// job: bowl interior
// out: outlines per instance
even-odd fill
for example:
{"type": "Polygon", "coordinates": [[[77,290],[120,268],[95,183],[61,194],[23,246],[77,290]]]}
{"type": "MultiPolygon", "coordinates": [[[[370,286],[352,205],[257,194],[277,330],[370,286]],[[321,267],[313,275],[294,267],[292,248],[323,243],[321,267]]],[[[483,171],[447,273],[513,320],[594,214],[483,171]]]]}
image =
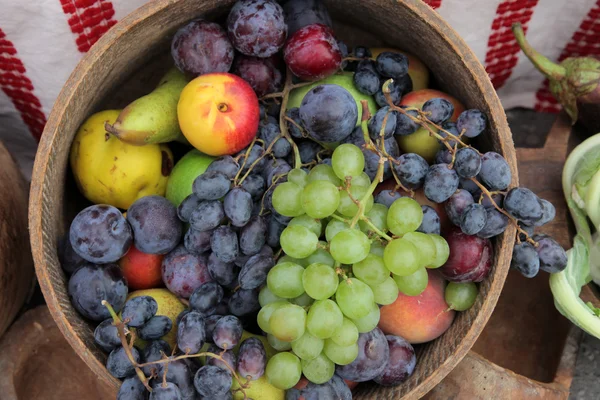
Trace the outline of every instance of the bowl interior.
{"type": "MultiPolygon", "coordinates": [[[[70,144],[80,124],[94,111],[114,107],[122,107],[131,100],[150,91],[170,63],[168,51],[171,36],[178,27],[193,18],[219,19],[225,15],[234,0],[206,2],[157,0],[146,5],[121,21],[96,44],[77,67],[62,91],[50,116],[39,148],[33,175],[30,214],[31,239],[38,277],[51,311],[63,334],[79,354],[100,377],[116,386],[118,382],[110,376],[104,367],[105,355],[95,346],[92,333],[93,326],[82,319],[72,307],[67,294],[65,277],[59,264],[56,250],[57,240],[84,203],[67,172],[70,144]]],[[[337,23],[336,34],[350,45],[385,45],[406,50],[418,56],[430,69],[439,88],[457,98],[468,108],[480,108],[490,117],[488,133],[476,144],[480,149],[497,151],[507,159],[513,170],[514,184],[517,176],[514,148],[503,110],[483,68],[455,32],[444,23],[435,12],[419,0],[396,2],[386,1],[333,0],[325,2],[337,23]]],[[[418,347],[418,360],[415,372],[404,384],[395,388],[385,388],[369,384],[360,384],[356,391],[357,399],[391,399],[420,397],[441,380],[468,351],[483,328],[496,303],[508,270],[515,231],[511,224],[504,235],[494,239],[494,264],[491,274],[480,285],[480,294],[475,305],[467,312],[459,313],[450,329],[439,339],[418,347]]]]}

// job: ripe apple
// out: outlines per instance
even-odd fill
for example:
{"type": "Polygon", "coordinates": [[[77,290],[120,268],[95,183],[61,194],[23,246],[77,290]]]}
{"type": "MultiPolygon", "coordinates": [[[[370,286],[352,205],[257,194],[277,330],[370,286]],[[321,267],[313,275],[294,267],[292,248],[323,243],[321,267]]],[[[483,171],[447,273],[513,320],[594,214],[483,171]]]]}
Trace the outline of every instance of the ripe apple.
{"type": "Polygon", "coordinates": [[[133,290],[150,289],[163,286],[161,271],[161,266],[164,255],[148,254],[142,252],[132,245],[126,255],[121,258],[118,262],[124,276],[127,280],[129,288],[133,290]]]}
{"type": "Polygon", "coordinates": [[[255,136],[258,130],[259,116],[259,108],[258,99],[252,87],[243,79],[235,75],[227,73],[212,73],[199,76],[187,84],[181,94],[178,105],[178,117],[181,130],[188,141],[198,150],[208,155],[219,156],[237,153],[249,144],[255,136]]]}
{"type": "Polygon", "coordinates": [[[409,64],[408,73],[412,80],[413,86],[413,91],[417,91],[428,87],[429,83],[430,72],[423,62],[415,56],[407,52],[391,48],[372,48],[371,51],[374,61],[381,52],[394,52],[404,54],[408,58],[409,64]]]}
{"type": "Polygon", "coordinates": [[[493,249],[490,240],[464,234],[460,229],[455,227],[446,234],[444,236],[449,246],[450,252],[448,260],[439,270],[444,278],[450,281],[461,283],[468,282],[480,282],[490,273],[493,256],[493,249]]]}
{"type": "MultiPolygon", "coordinates": [[[[428,131],[424,128],[419,128],[415,133],[405,136],[397,136],[397,140],[400,148],[403,153],[415,153],[420,155],[430,163],[432,163],[438,150],[440,149],[440,144],[436,138],[430,135],[428,131]]],[[[442,98],[451,102],[454,107],[454,112],[450,120],[455,122],[460,114],[465,110],[465,107],[455,98],[443,92],[432,89],[423,89],[416,91],[410,92],[401,99],[400,105],[421,108],[426,101],[435,98],[442,98]]]]}

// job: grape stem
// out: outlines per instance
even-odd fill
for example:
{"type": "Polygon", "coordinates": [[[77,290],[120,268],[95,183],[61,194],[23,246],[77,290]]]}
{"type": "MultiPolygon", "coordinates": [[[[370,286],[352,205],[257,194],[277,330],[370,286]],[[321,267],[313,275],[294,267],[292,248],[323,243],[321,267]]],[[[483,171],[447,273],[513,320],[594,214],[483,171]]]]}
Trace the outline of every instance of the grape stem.
{"type": "MultiPolygon", "coordinates": [[[[285,87],[284,90],[280,92],[277,92],[271,93],[261,97],[260,100],[263,100],[275,98],[283,98],[285,94],[285,87]]],[[[291,90],[314,84],[314,82],[303,82],[295,84],[291,84],[290,85],[290,89],[288,90],[291,90]]],[[[292,77],[291,73],[288,68],[286,79],[287,82],[287,76],[289,76],[290,78],[290,83],[291,83],[291,76],[292,77]]]]}
{"type": "Polygon", "coordinates": [[[285,137],[292,147],[294,152],[294,166],[296,169],[301,168],[301,160],[298,147],[295,142],[290,135],[288,131],[286,120],[286,110],[289,98],[290,91],[295,87],[292,83],[292,73],[288,68],[286,72],[286,78],[284,88],[282,92],[282,100],[279,118],[280,128],[283,137],[285,137]]]}
{"type": "Polygon", "coordinates": [[[393,240],[393,238],[388,235],[375,226],[370,220],[370,219],[365,216],[364,216],[360,219],[367,224],[371,229],[373,231],[383,238],[389,241],[393,240]]]}

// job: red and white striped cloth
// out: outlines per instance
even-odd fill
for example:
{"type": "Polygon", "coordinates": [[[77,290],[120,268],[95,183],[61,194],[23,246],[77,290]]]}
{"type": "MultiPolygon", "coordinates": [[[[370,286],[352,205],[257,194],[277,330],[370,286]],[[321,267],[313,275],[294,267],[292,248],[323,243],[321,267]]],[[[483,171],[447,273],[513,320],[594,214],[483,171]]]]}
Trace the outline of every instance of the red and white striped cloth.
{"type": "MultiPolygon", "coordinates": [[[[0,138],[15,156],[26,176],[30,176],[36,146],[54,101],[73,68],[85,52],[112,26],[121,18],[148,0],[52,0],[34,1],[0,0],[0,129],[0,138]]],[[[560,109],[548,91],[548,83],[520,52],[510,29],[513,22],[520,21],[526,30],[528,39],[535,48],[553,60],[561,60],[570,56],[593,55],[600,56],[600,0],[424,0],[439,13],[469,44],[488,72],[505,108],[520,106],[554,113],[560,109]]]]}

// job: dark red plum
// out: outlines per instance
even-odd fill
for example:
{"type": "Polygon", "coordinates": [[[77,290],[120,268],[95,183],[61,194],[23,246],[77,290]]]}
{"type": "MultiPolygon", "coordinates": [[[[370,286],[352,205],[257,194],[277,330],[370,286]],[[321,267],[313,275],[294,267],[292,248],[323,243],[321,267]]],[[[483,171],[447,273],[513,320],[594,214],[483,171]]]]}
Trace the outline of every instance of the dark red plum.
{"type": "Polygon", "coordinates": [[[453,229],[444,236],[449,246],[450,254],[448,260],[440,269],[441,274],[449,281],[460,283],[469,282],[480,282],[490,273],[493,256],[493,250],[490,240],[464,234],[460,229],[453,229]]]}
{"type": "Polygon", "coordinates": [[[232,72],[248,82],[258,96],[261,97],[271,93],[277,92],[282,89],[283,81],[283,74],[275,66],[270,59],[261,58],[242,55],[235,59],[232,72]]]}
{"type": "Polygon", "coordinates": [[[288,67],[292,72],[296,76],[303,80],[310,81],[316,81],[327,77],[339,70],[342,62],[342,53],[330,27],[322,24],[311,24],[300,29],[291,36],[285,45],[284,50],[284,59],[288,67]]]}
{"type": "Polygon", "coordinates": [[[164,257],[161,268],[163,281],[169,290],[179,297],[188,298],[196,288],[203,284],[212,280],[207,267],[207,261],[205,257],[196,255],[189,253],[183,246],[179,246],[164,257]]]}
{"type": "Polygon", "coordinates": [[[134,243],[137,249],[148,254],[166,254],[175,248],[178,244],[181,238],[183,229],[181,221],[179,220],[175,206],[165,198],[161,196],[156,195],[152,196],[147,196],[139,199],[130,206],[127,213],[127,220],[130,224],[132,228],[134,237],[134,243]]]}
{"type": "Polygon", "coordinates": [[[379,384],[385,386],[394,386],[398,385],[407,379],[413,373],[416,363],[416,358],[414,350],[411,344],[401,337],[392,335],[386,335],[390,354],[387,364],[383,373],[375,378],[374,381],[379,384]]]}

